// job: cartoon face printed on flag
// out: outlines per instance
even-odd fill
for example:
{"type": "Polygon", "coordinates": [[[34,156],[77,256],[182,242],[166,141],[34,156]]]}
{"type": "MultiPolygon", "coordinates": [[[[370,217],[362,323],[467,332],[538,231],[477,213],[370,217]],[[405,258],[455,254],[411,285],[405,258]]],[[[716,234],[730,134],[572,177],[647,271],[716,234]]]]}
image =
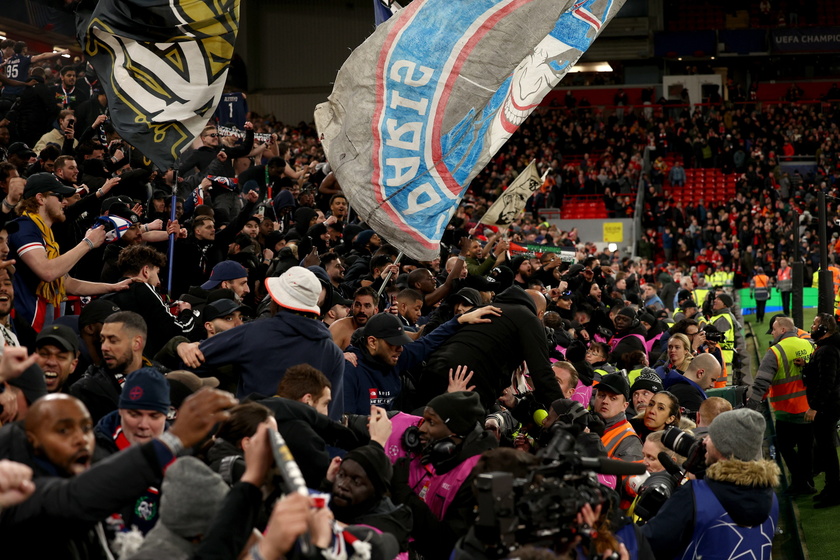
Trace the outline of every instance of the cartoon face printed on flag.
{"type": "Polygon", "coordinates": [[[100,0],[93,12],[79,24],[79,37],[105,91],[113,125],[123,138],[137,147],[161,168],[168,168],[205,125],[219,103],[233,51],[239,17],[239,0],[220,0],[213,2],[202,0],[100,0]]]}
{"type": "Polygon", "coordinates": [[[327,157],[354,210],[383,237],[414,259],[430,260],[438,256],[440,237],[470,182],[582,54],[621,6],[624,0],[595,0],[560,2],[548,0],[415,0],[382,26],[351,55],[339,73],[330,101],[317,107],[315,118],[327,157]]]}

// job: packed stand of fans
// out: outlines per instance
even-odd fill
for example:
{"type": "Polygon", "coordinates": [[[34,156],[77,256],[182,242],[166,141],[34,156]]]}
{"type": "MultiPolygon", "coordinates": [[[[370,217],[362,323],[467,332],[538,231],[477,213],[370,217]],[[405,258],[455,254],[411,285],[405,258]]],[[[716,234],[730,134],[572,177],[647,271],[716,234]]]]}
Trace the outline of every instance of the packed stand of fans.
{"type": "MultiPolygon", "coordinates": [[[[737,306],[728,291],[704,284],[706,277],[598,251],[571,233],[526,217],[504,232],[478,226],[481,210],[530,153],[514,141],[508,165],[501,156],[488,171],[499,183],[477,188],[446,228],[441,258],[428,263],[407,259],[355,216],[308,126],[288,127],[252,116],[240,138],[224,137],[209,123],[175,170],[157,172],[109,126],[104,99],[94,82],[87,111],[56,101],[52,130],[31,129],[20,117],[0,168],[4,196],[0,218],[0,327],[4,340],[0,374],[0,534],[9,557],[137,558],[293,558],[476,558],[601,556],[656,558],[746,543],[761,551],[778,518],[778,468],[760,457],[765,423],[761,415],[768,364],[753,387],[737,306]],[[568,247],[569,253],[517,253],[513,246],[532,243],[568,247]],[[731,516],[739,528],[727,535],[715,527],[722,516],[731,516]],[[732,387],[733,402],[707,394],[715,386],[732,387]],[[673,499],[652,506],[670,482],[673,499]],[[170,233],[176,237],[172,262],[165,254],[170,233]],[[37,135],[45,147],[36,153],[27,141],[37,135]],[[699,443],[679,428],[707,435],[699,443]],[[174,190],[176,220],[169,219],[174,190]],[[288,447],[278,452],[277,433],[288,447]]],[[[833,415],[823,367],[803,377],[817,419],[833,415]]],[[[614,174],[631,184],[639,178],[639,156],[628,145],[615,150],[614,174]]],[[[818,504],[840,504],[840,481],[829,477],[818,504]]],[[[814,340],[840,340],[836,325],[825,319],[814,340]]]]}

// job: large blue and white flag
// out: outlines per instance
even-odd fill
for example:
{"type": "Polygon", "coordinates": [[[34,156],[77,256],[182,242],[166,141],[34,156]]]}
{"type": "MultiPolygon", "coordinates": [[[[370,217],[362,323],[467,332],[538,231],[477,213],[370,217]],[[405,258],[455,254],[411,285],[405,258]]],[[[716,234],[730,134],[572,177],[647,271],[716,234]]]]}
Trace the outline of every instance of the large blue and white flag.
{"type": "Polygon", "coordinates": [[[415,0],[378,28],[347,60],[339,72],[330,99],[316,108],[315,120],[328,159],[355,212],[381,235],[415,260],[431,260],[439,255],[439,239],[470,182],[586,50],[621,7],[625,0],[415,0]]]}

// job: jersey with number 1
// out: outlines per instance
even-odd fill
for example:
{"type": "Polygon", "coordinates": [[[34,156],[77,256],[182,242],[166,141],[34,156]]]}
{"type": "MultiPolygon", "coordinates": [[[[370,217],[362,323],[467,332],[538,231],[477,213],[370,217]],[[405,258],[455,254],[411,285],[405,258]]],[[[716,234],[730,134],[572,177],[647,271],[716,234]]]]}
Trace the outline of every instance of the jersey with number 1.
{"type": "Polygon", "coordinates": [[[222,95],[222,98],[217,110],[216,114],[219,126],[233,126],[243,131],[246,120],[246,116],[248,111],[246,99],[244,94],[239,92],[233,93],[226,93],[222,95]]]}

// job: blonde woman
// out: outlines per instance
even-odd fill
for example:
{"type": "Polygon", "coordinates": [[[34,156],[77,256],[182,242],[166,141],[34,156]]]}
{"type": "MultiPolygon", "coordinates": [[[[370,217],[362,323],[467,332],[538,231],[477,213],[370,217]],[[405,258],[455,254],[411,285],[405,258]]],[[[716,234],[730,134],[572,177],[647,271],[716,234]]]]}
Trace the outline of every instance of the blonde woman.
{"type": "Polygon", "coordinates": [[[678,333],[671,336],[668,340],[666,353],[669,361],[665,364],[656,368],[656,372],[663,380],[671,370],[676,370],[679,374],[683,374],[688,368],[693,358],[691,342],[686,334],[678,333]]]}

